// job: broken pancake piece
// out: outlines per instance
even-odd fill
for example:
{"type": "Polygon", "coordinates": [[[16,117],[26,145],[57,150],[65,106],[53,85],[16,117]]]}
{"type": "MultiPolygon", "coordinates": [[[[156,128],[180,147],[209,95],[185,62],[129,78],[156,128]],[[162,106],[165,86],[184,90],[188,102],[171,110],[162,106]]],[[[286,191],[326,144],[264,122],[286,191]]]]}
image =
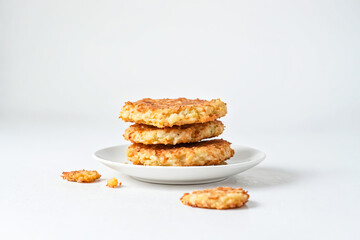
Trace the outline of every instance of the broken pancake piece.
{"type": "Polygon", "coordinates": [[[170,145],[150,145],[138,144],[138,143],[130,145],[127,151],[127,159],[137,165],[160,166],[195,166],[216,165],[221,164],[226,160],[230,158],[234,155],[234,150],[230,147],[231,143],[221,139],[215,139],[217,140],[204,141],[195,143],[179,144],[174,146],[170,145]]]}
{"type": "Polygon", "coordinates": [[[101,176],[97,171],[79,170],[77,171],[65,172],[61,173],[63,174],[61,177],[66,180],[81,183],[88,183],[93,182],[101,177],[101,176]]]}
{"type": "Polygon", "coordinates": [[[120,184],[116,178],[111,178],[113,179],[109,179],[107,182],[107,185],[105,185],[111,188],[114,188],[119,187],[123,184],[120,182],[120,184]]]}
{"type": "Polygon", "coordinates": [[[210,100],[190,99],[183,98],[173,99],[154,99],[146,98],[135,102],[126,102],[120,113],[120,118],[127,122],[134,122],[139,124],[143,124],[155,126],[159,128],[170,127],[177,125],[181,125],[197,123],[202,123],[215,120],[226,115],[227,111],[226,104],[219,99],[210,100]]]}
{"type": "Polygon", "coordinates": [[[199,191],[195,191],[190,194],[186,193],[181,197],[180,201],[185,205],[202,208],[218,209],[221,210],[225,209],[238,208],[244,205],[249,199],[249,195],[246,191],[241,188],[222,187],[218,187],[213,189],[207,189],[199,191]]]}
{"type": "Polygon", "coordinates": [[[221,134],[224,130],[224,126],[222,122],[216,120],[216,121],[178,126],[159,128],[152,126],[141,124],[135,124],[131,126],[125,130],[124,138],[129,141],[133,143],[152,144],[157,144],[174,145],[184,143],[197,142],[204,139],[209,138],[215,137],[221,134]]]}

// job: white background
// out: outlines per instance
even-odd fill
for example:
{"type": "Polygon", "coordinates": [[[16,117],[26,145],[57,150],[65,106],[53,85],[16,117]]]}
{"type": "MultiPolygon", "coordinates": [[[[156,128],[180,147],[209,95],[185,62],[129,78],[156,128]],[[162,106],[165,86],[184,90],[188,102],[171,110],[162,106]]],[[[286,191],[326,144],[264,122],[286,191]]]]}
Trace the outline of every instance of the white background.
{"type": "Polygon", "coordinates": [[[2,157],[0,239],[7,239],[114,238],[134,239],[139,237],[198,238],[220,239],[218,237],[256,239],[265,238],[292,239],[358,239],[360,183],[359,171],[360,145],[360,1],[354,1],[80,1],[0,1],[0,146],[2,157]],[[220,183],[191,186],[170,186],[141,183],[101,166],[90,157],[99,148],[125,143],[121,135],[128,125],[116,118],[125,101],[141,99],[145,97],[160,98],[164,97],[219,98],[228,103],[229,114],[223,119],[227,129],[221,137],[237,144],[253,146],[266,152],[268,157],[259,167],[220,183]],[[178,200],[184,192],[221,185],[248,189],[252,200],[245,209],[229,211],[214,211],[184,207],[178,200]],[[89,185],[74,184],[62,181],[59,176],[63,170],[98,169],[105,179],[115,176],[122,180],[124,188],[113,190],[105,188],[105,180],[89,185]]]}

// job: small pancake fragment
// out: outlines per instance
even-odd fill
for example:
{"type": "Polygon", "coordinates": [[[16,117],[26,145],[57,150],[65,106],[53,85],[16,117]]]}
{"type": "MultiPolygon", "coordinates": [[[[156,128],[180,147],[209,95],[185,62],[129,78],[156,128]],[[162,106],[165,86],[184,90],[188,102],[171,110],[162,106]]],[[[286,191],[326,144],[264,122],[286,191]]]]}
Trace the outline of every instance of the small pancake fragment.
{"type": "Polygon", "coordinates": [[[221,139],[214,140],[191,143],[174,145],[146,145],[137,143],[130,145],[127,151],[127,159],[137,165],[160,166],[196,166],[217,165],[221,164],[226,160],[230,158],[234,155],[234,150],[230,147],[231,143],[221,139]]]}
{"type": "Polygon", "coordinates": [[[60,177],[69,181],[81,183],[88,183],[93,182],[101,177],[101,176],[97,171],[79,170],[77,171],[65,172],[61,173],[64,174],[60,177]]]}
{"type": "Polygon", "coordinates": [[[202,123],[215,120],[226,115],[227,111],[226,104],[219,99],[210,100],[190,99],[183,98],[171,99],[155,99],[145,98],[135,102],[126,102],[120,113],[120,118],[127,122],[134,122],[134,123],[150,125],[160,128],[169,127],[176,125],[181,125],[197,123],[202,123]]]}
{"type": "Polygon", "coordinates": [[[242,206],[247,202],[249,198],[249,194],[241,188],[222,187],[218,187],[213,189],[208,189],[197,191],[192,192],[191,194],[185,193],[179,200],[185,205],[202,208],[216,209],[220,210],[227,209],[238,208],[242,206]]]}
{"type": "Polygon", "coordinates": [[[120,187],[122,185],[121,181],[120,184],[116,178],[111,178],[113,179],[109,179],[107,182],[107,185],[105,186],[112,188],[120,187]]]}
{"type": "Polygon", "coordinates": [[[132,143],[153,144],[175,145],[177,144],[184,143],[197,142],[207,138],[215,137],[221,134],[224,130],[224,126],[222,122],[216,120],[216,121],[178,126],[159,128],[152,126],[141,124],[135,124],[131,126],[125,130],[124,138],[132,143]]]}

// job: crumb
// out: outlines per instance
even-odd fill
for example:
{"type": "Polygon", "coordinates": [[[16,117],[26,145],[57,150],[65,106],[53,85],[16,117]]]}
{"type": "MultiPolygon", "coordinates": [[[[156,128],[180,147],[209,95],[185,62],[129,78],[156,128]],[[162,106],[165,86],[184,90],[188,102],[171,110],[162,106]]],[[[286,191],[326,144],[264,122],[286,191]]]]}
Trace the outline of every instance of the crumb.
{"type": "Polygon", "coordinates": [[[101,177],[101,176],[97,171],[79,170],[77,171],[65,172],[61,173],[63,174],[61,177],[66,180],[81,183],[88,183],[93,182],[101,177]]]}
{"type": "Polygon", "coordinates": [[[120,182],[120,184],[116,178],[111,178],[113,179],[109,179],[107,182],[107,185],[105,185],[111,188],[119,187],[123,184],[120,182]]]}

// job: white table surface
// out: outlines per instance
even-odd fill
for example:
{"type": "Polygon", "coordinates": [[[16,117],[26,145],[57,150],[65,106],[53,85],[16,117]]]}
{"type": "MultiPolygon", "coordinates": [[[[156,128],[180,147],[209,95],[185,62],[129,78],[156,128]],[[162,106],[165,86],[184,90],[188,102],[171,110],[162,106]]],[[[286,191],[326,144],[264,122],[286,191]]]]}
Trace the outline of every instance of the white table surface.
{"type": "Polygon", "coordinates": [[[360,239],[359,215],[360,179],[359,169],[360,153],[359,131],[337,131],[327,132],[305,131],[271,132],[267,131],[247,132],[239,128],[231,132],[229,126],[222,137],[236,144],[251,146],[267,152],[267,159],[255,168],[221,182],[201,185],[184,185],[178,186],[143,183],[107,168],[94,160],[91,156],[93,152],[101,148],[126,143],[121,136],[125,127],[124,123],[112,122],[108,125],[92,123],[46,121],[33,123],[17,120],[5,120],[0,123],[0,139],[2,168],[0,186],[2,190],[0,201],[1,212],[0,239],[165,239],[347,239],[360,239]],[[185,192],[219,186],[241,187],[249,191],[250,201],[242,209],[221,211],[192,208],[181,204],[179,199],[185,192]],[[100,181],[90,184],[83,184],[68,182],[59,177],[63,171],[83,169],[98,170],[102,177],[100,181]],[[105,188],[107,178],[117,177],[124,185],[118,189],[105,188]]]}

